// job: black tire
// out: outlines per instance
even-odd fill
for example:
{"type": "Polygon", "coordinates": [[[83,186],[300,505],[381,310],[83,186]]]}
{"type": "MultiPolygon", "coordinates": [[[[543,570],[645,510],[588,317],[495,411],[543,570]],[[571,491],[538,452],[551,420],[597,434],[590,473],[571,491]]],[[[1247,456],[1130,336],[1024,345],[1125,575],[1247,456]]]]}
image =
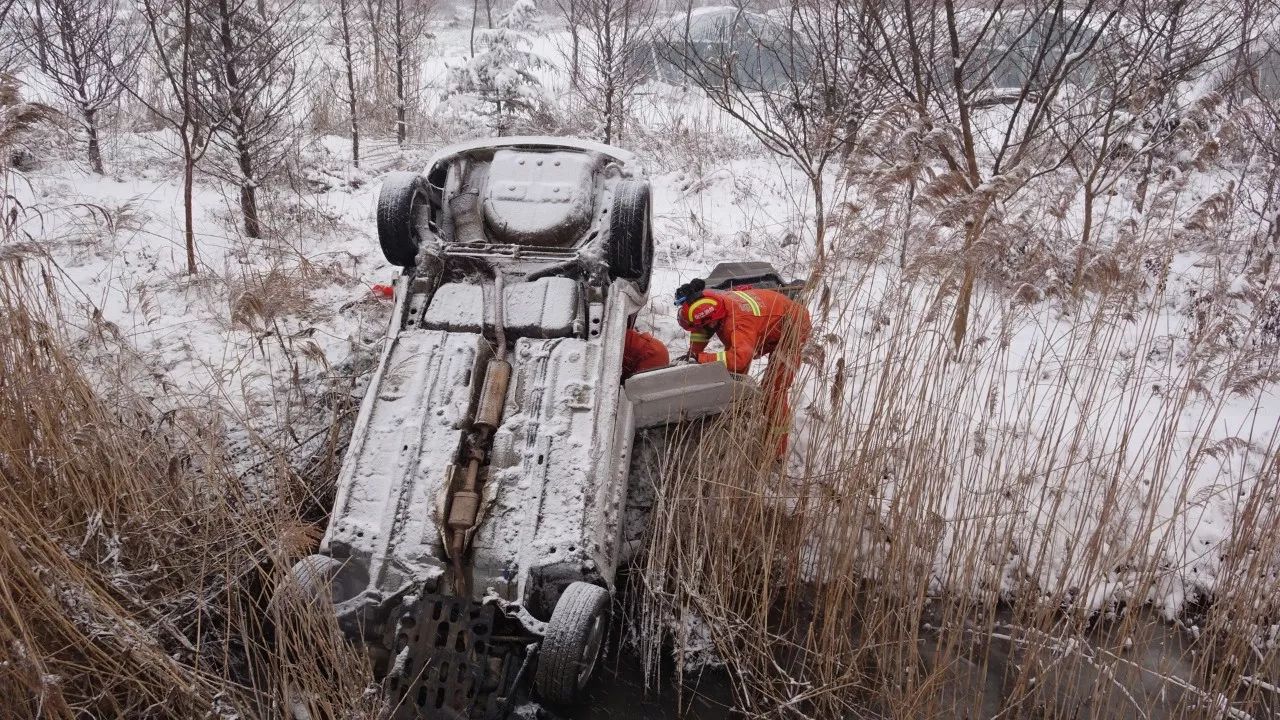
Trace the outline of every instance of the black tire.
{"type": "Polygon", "coordinates": [[[413,267],[420,244],[417,227],[417,214],[425,209],[429,201],[424,180],[418,173],[396,172],[388,175],[384,181],[379,196],[377,210],[377,227],[380,244],[385,257],[391,264],[403,267],[413,267]]]}
{"type": "Polygon", "coordinates": [[[542,642],[538,657],[535,685],[542,700],[565,705],[579,702],[592,677],[607,636],[610,612],[610,595],[605,589],[585,582],[574,582],[567,587],[557,602],[542,642]]]}
{"type": "Polygon", "coordinates": [[[606,254],[611,277],[637,280],[647,290],[654,250],[650,223],[651,209],[650,189],[647,182],[623,180],[617,184],[610,213],[610,234],[606,254]]]}

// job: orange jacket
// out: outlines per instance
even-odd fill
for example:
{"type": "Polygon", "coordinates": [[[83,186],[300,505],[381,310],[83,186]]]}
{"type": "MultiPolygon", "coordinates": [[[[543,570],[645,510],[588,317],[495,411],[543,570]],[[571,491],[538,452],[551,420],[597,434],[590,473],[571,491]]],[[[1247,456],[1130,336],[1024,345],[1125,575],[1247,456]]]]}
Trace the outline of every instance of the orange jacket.
{"type": "Polygon", "coordinates": [[[724,304],[727,313],[714,334],[724,345],[724,351],[713,353],[703,352],[712,335],[695,329],[690,332],[690,353],[695,355],[699,363],[722,362],[734,373],[746,373],[754,358],[771,353],[782,339],[788,328],[793,328],[797,342],[805,342],[810,331],[810,319],[806,309],[780,293],[765,289],[751,289],[742,291],[704,291],[703,296],[724,304]]]}
{"type": "Polygon", "coordinates": [[[622,364],[622,376],[624,380],[634,374],[667,366],[670,362],[669,352],[663,343],[652,335],[632,329],[628,329],[625,336],[622,364]]]}

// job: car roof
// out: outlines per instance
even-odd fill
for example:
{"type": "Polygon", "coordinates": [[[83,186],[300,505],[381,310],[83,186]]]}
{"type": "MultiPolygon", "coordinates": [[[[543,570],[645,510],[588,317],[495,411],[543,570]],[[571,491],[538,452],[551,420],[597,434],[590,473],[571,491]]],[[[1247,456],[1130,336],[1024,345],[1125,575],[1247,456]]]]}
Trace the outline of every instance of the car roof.
{"type": "Polygon", "coordinates": [[[542,136],[512,136],[508,137],[484,138],[452,144],[441,148],[431,158],[426,167],[428,172],[438,163],[477,149],[516,147],[576,150],[603,154],[625,165],[633,161],[634,154],[620,148],[588,140],[568,137],[542,136]]]}

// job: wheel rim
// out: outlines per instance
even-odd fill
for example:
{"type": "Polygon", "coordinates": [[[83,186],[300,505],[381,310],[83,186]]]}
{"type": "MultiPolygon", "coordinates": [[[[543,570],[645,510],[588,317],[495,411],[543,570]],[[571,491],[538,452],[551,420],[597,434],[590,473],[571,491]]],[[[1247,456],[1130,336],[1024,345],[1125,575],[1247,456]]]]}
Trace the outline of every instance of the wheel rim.
{"type": "Polygon", "coordinates": [[[584,688],[591,676],[598,658],[604,635],[604,614],[598,614],[593,617],[591,627],[578,664],[579,668],[577,679],[578,689],[584,688]]]}

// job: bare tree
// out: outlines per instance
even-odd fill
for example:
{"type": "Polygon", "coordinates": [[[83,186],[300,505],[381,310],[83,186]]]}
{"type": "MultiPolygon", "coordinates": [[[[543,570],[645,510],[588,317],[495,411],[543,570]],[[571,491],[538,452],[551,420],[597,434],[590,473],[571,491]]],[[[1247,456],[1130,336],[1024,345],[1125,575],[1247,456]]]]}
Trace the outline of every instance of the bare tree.
{"type": "Polygon", "coordinates": [[[383,0],[386,4],[382,26],[378,27],[394,94],[393,102],[396,114],[396,137],[399,145],[403,146],[407,139],[408,117],[411,105],[416,105],[419,94],[419,76],[418,63],[427,34],[427,27],[431,14],[435,8],[435,0],[383,0]]]}
{"type": "MultiPolygon", "coordinates": [[[[382,25],[385,0],[363,0],[362,6],[363,18],[371,44],[372,58],[372,68],[381,68],[383,64],[383,56],[380,29],[382,25]]],[[[383,78],[382,74],[378,72],[373,73],[375,87],[377,94],[381,94],[383,78]]]]}
{"type": "Polygon", "coordinates": [[[868,88],[867,51],[859,21],[866,8],[837,0],[813,0],[791,5],[786,15],[769,18],[737,9],[710,16],[688,8],[682,28],[660,31],[660,54],[724,112],[738,121],[768,150],[792,161],[808,179],[814,204],[815,277],[822,273],[827,251],[826,191],[828,170],[855,145],[872,110],[885,99],[868,88]]]}
{"type": "Polygon", "coordinates": [[[352,10],[352,0],[338,0],[336,21],[342,45],[342,57],[346,82],[346,100],[348,107],[352,148],[352,164],[358,168],[360,163],[360,127],[356,86],[355,51],[354,33],[351,20],[352,10]]]}
{"type": "Polygon", "coordinates": [[[579,86],[581,75],[581,65],[580,61],[581,53],[582,18],[585,2],[581,0],[556,0],[556,6],[566,23],[569,33],[569,48],[564,54],[568,63],[570,86],[576,90],[579,86]]]}
{"type": "Polygon", "coordinates": [[[196,100],[203,118],[216,122],[212,143],[222,151],[227,162],[214,167],[216,173],[239,186],[240,207],[245,235],[255,238],[263,236],[256,191],[292,150],[297,128],[293,108],[305,88],[305,73],[300,66],[300,53],[311,29],[303,25],[301,6],[296,0],[271,2],[264,17],[250,0],[214,0],[195,4],[199,27],[193,38],[197,57],[196,100]]]}
{"type": "MultiPolygon", "coordinates": [[[[1051,160],[1060,156],[1078,180],[1083,203],[1080,235],[1076,239],[1073,293],[1078,296],[1082,289],[1082,280],[1097,243],[1097,202],[1115,191],[1117,184],[1145,163],[1148,176],[1158,156],[1181,137],[1179,116],[1184,110],[1177,102],[1178,88],[1210,64],[1235,52],[1234,25],[1217,16],[1209,17],[1182,1],[1142,10],[1115,43],[1101,43],[1091,56],[1089,77],[1074,86],[1071,103],[1058,109],[1057,118],[1047,126],[1055,145],[1048,147],[1051,160]]],[[[1232,78],[1223,76],[1218,82],[1229,83],[1232,78]]]]}
{"type": "MultiPolygon", "coordinates": [[[[34,24],[35,33],[37,37],[43,34],[45,30],[43,4],[43,0],[32,0],[30,11],[34,24]]],[[[41,71],[47,71],[48,61],[44,44],[37,43],[36,50],[37,60],[37,64],[41,71]]]]}
{"type": "Polygon", "coordinates": [[[196,166],[207,150],[214,130],[223,118],[201,117],[199,113],[196,82],[197,72],[194,40],[198,31],[197,0],[142,0],[140,8],[147,35],[146,51],[152,71],[149,76],[161,86],[153,99],[148,99],[147,94],[130,86],[129,91],[134,98],[146,105],[151,112],[174,130],[179,142],[178,150],[183,163],[183,194],[184,240],[188,275],[197,273],[193,191],[196,166]]]}
{"type": "Polygon", "coordinates": [[[15,17],[16,0],[0,0],[0,74],[8,74],[12,73],[21,55],[20,31],[12,21],[15,17]]]}
{"type": "MultiPolygon", "coordinates": [[[[953,197],[942,221],[961,231],[961,253],[952,338],[958,348],[966,336],[972,299],[984,245],[1000,246],[991,233],[1000,229],[1000,209],[1038,177],[1066,168],[1074,172],[1084,192],[1085,221],[1077,251],[1077,268],[1087,261],[1093,238],[1092,206],[1099,193],[1109,192],[1135,156],[1152,160],[1151,148],[1163,143],[1159,133],[1135,136],[1143,122],[1159,127],[1174,115],[1174,89],[1204,67],[1216,52],[1229,57],[1236,21],[1228,14],[1203,13],[1186,1],[1107,3],[1090,0],[1074,4],[1055,0],[961,8],[952,0],[906,1],[870,5],[865,34],[875,39],[869,70],[898,106],[909,108],[931,139],[918,170],[937,160],[945,169],[934,171],[926,195],[953,197]],[[993,105],[1003,106],[997,114],[984,110],[993,105]]],[[[914,187],[918,172],[906,175],[914,187]]]]}
{"type": "MultiPolygon", "coordinates": [[[[569,0],[575,5],[582,28],[588,40],[581,52],[581,72],[577,84],[597,114],[604,142],[609,143],[621,138],[636,88],[644,82],[649,72],[648,58],[657,6],[650,0],[569,0]]],[[[575,33],[573,52],[575,58],[573,64],[578,65],[578,51],[575,33]]]]}
{"type": "Polygon", "coordinates": [[[1249,196],[1247,192],[1242,193],[1242,204],[1258,219],[1248,234],[1250,241],[1244,257],[1244,272],[1259,278],[1270,278],[1277,267],[1276,259],[1280,254],[1280,84],[1276,83],[1280,75],[1280,40],[1274,28],[1265,28],[1270,31],[1259,32],[1257,37],[1246,37],[1248,58],[1244,63],[1244,72],[1238,75],[1243,93],[1250,99],[1245,115],[1245,126],[1253,139],[1260,172],[1265,178],[1261,184],[1265,189],[1260,200],[1249,196]]]}
{"type": "Polygon", "coordinates": [[[121,19],[121,8],[115,0],[44,0],[38,4],[25,6],[32,31],[28,50],[58,94],[73,107],[87,138],[87,155],[90,168],[98,174],[104,173],[100,141],[100,114],[115,103],[125,88],[125,79],[131,75],[135,66],[136,54],[121,19]]]}

